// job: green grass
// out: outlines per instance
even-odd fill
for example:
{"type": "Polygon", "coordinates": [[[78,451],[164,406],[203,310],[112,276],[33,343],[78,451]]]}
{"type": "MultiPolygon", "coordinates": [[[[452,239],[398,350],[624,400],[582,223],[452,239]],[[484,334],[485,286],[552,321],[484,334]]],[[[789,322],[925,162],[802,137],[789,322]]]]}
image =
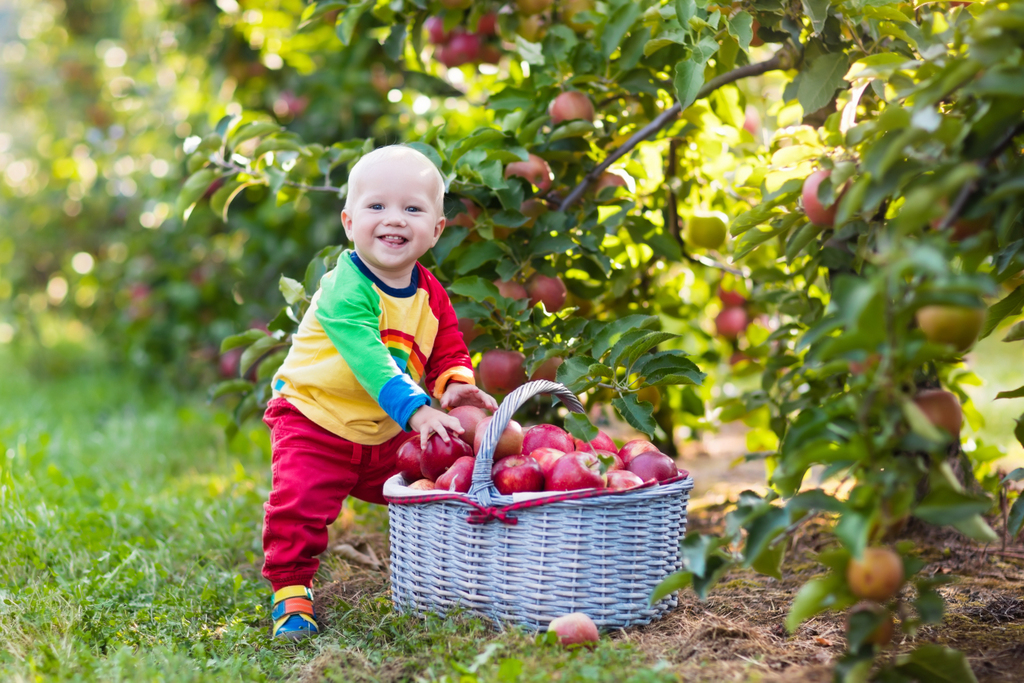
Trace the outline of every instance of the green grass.
{"type": "Polygon", "coordinates": [[[229,449],[223,440],[223,417],[198,397],[182,396],[132,377],[101,369],[41,380],[0,346],[0,365],[6,368],[0,410],[0,680],[198,681],[312,679],[338,681],[549,681],[556,671],[561,681],[669,681],[677,678],[625,643],[605,639],[595,651],[567,652],[555,646],[537,646],[532,635],[516,632],[494,633],[478,621],[457,619],[423,621],[394,613],[385,591],[373,593],[354,606],[339,602],[328,610],[330,626],[320,638],[297,646],[274,642],[267,637],[269,588],[260,577],[262,504],[269,486],[269,448],[264,428],[257,424],[229,449]]]}

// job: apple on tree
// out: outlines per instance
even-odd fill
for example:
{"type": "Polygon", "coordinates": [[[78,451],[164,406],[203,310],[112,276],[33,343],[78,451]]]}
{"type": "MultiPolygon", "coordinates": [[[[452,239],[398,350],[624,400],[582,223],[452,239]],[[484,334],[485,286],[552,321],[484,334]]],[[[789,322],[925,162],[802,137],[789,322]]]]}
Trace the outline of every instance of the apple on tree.
{"type": "Polygon", "coordinates": [[[703,211],[697,210],[686,223],[684,230],[684,239],[687,244],[708,249],[717,249],[723,245],[728,234],[727,223],[728,217],[720,211],[703,211]]]}
{"type": "Polygon", "coordinates": [[[560,94],[552,101],[549,110],[553,125],[557,125],[563,122],[573,120],[581,120],[593,121],[595,116],[594,108],[588,96],[578,91],[568,91],[560,94]]]}
{"type": "Polygon", "coordinates": [[[526,376],[524,367],[525,357],[521,352],[496,349],[492,349],[483,354],[477,369],[483,389],[489,393],[505,394],[526,383],[526,376]]]}
{"type": "Polygon", "coordinates": [[[529,296],[526,287],[517,281],[506,281],[498,279],[493,282],[499,290],[499,294],[506,298],[517,299],[524,299],[529,296]]]}
{"type": "Polygon", "coordinates": [[[917,310],[915,316],[918,325],[928,340],[933,343],[951,345],[960,353],[969,349],[977,339],[983,327],[986,316],[986,308],[971,308],[960,306],[928,305],[917,310]]]}
{"type": "Polygon", "coordinates": [[[533,15],[538,14],[550,8],[553,3],[553,0],[516,0],[516,5],[520,13],[524,15],[533,15]]]}
{"type": "Polygon", "coordinates": [[[865,549],[861,559],[851,558],[847,566],[846,575],[851,592],[859,598],[879,602],[886,602],[895,596],[905,581],[903,561],[899,554],[887,547],[871,547],[865,549]]]}
{"type": "Polygon", "coordinates": [[[531,381],[539,380],[556,381],[557,370],[564,360],[563,358],[555,356],[544,361],[537,368],[530,377],[531,381]]]}
{"type": "Polygon", "coordinates": [[[716,316],[715,321],[716,330],[719,336],[730,339],[735,339],[745,330],[749,323],[748,317],[745,309],[738,307],[726,307],[716,316]]]}
{"type": "Polygon", "coordinates": [[[447,222],[450,225],[463,227],[471,229],[476,225],[476,222],[483,210],[475,203],[471,200],[464,198],[460,198],[461,203],[465,206],[466,212],[460,212],[447,222]]]}
{"type": "Polygon", "coordinates": [[[805,180],[801,194],[804,210],[808,218],[813,224],[826,227],[832,227],[835,221],[838,201],[825,208],[818,198],[818,189],[822,181],[832,175],[830,170],[821,169],[811,173],[805,180]]]}
{"type": "Polygon", "coordinates": [[[961,405],[956,395],[951,392],[941,389],[927,389],[919,392],[914,396],[913,401],[921,410],[932,424],[949,434],[954,440],[958,440],[962,428],[963,416],[961,405]]]}
{"type": "Polygon", "coordinates": [[[531,153],[526,161],[518,161],[509,163],[505,168],[504,177],[509,178],[514,176],[524,178],[542,192],[546,192],[551,188],[552,180],[552,174],[549,165],[543,158],[531,153]]]}
{"type": "Polygon", "coordinates": [[[526,289],[530,297],[530,305],[534,306],[541,301],[548,312],[557,312],[564,306],[568,293],[565,285],[559,277],[550,277],[537,273],[532,276],[527,282],[526,289]]]}

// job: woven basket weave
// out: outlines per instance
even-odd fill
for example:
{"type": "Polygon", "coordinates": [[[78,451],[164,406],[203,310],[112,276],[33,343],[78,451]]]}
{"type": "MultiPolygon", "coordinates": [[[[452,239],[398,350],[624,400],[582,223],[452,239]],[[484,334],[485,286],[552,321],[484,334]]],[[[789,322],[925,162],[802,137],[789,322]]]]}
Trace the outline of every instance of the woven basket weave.
{"type": "Polygon", "coordinates": [[[693,481],[687,476],[628,491],[580,491],[523,501],[499,494],[490,476],[496,442],[518,408],[528,399],[540,393],[554,393],[570,411],[583,412],[581,403],[565,386],[550,381],[533,381],[508,394],[489,425],[476,460],[469,494],[444,493],[421,496],[391,496],[401,482],[400,474],[390,479],[384,493],[389,498],[392,597],[399,611],[444,613],[455,606],[495,621],[542,629],[554,618],[572,612],[585,612],[603,630],[649,623],[677,605],[675,593],[650,605],[652,591],[663,579],[680,568],[679,547],[686,528],[686,508],[693,481]]]}

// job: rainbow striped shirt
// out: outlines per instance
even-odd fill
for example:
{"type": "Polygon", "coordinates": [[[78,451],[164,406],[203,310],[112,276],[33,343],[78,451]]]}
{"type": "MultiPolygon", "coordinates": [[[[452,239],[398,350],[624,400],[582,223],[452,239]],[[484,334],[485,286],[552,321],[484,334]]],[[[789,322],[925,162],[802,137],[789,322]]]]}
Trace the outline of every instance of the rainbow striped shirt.
{"type": "Polygon", "coordinates": [[[325,275],[295,335],[288,356],[272,381],[274,397],[283,396],[313,422],[347,440],[368,445],[383,443],[408,427],[408,420],[419,407],[430,402],[428,394],[418,385],[422,379],[433,396],[440,398],[449,380],[475,384],[470,356],[458,327],[456,315],[440,282],[425,268],[417,263],[409,286],[398,290],[383,283],[363,264],[354,251],[344,251],[336,268],[325,275]]]}

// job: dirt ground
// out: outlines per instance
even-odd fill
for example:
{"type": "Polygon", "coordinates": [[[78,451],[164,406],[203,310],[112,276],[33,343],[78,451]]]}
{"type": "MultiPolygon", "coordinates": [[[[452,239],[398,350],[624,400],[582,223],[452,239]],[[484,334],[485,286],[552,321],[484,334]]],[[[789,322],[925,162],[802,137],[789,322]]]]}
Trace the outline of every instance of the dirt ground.
{"type": "MultiPolygon", "coordinates": [[[[787,634],[783,624],[794,594],[804,582],[824,571],[812,558],[830,540],[821,525],[811,524],[790,544],[781,581],[745,570],[730,573],[711,592],[707,601],[701,603],[691,590],[681,591],[679,607],[657,623],[613,634],[613,638],[629,641],[649,656],[650,663],[666,659],[685,681],[784,681],[788,683],[826,683],[831,681],[831,666],[844,653],[844,615],[827,612],[803,624],[795,634],[787,634]]],[[[886,656],[893,657],[927,641],[963,650],[980,682],[993,683],[1024,681],[1024,547],[982,547],[958,535],[919,528],[907,532],[928,564],[922,573],[952,575],[956,581],[940,589],[948,605],[942,625],[922,628],[914,637],[898,636],[886,656]]],[[[764,489],[764,470],[760,462],[731,466],[730,452],[742,451],[723,434],[709,447],[684,455],[680,463],[695,475],[696,488],[690,506],[689,529],[707,532],[720,530],[727,502],[744,489],[764,489]]],[[[340,549],[328,564],[337,582],[320,587],[317,611],[322,615],[330,602],[340,598],[353,605],[362,596],[387,591],[387,550],[384,535],[360,535],[356,526],[340,533],[331,547],[340,549]]],[[[913,597],[909,586],[903,595],[913,597]]]]}

